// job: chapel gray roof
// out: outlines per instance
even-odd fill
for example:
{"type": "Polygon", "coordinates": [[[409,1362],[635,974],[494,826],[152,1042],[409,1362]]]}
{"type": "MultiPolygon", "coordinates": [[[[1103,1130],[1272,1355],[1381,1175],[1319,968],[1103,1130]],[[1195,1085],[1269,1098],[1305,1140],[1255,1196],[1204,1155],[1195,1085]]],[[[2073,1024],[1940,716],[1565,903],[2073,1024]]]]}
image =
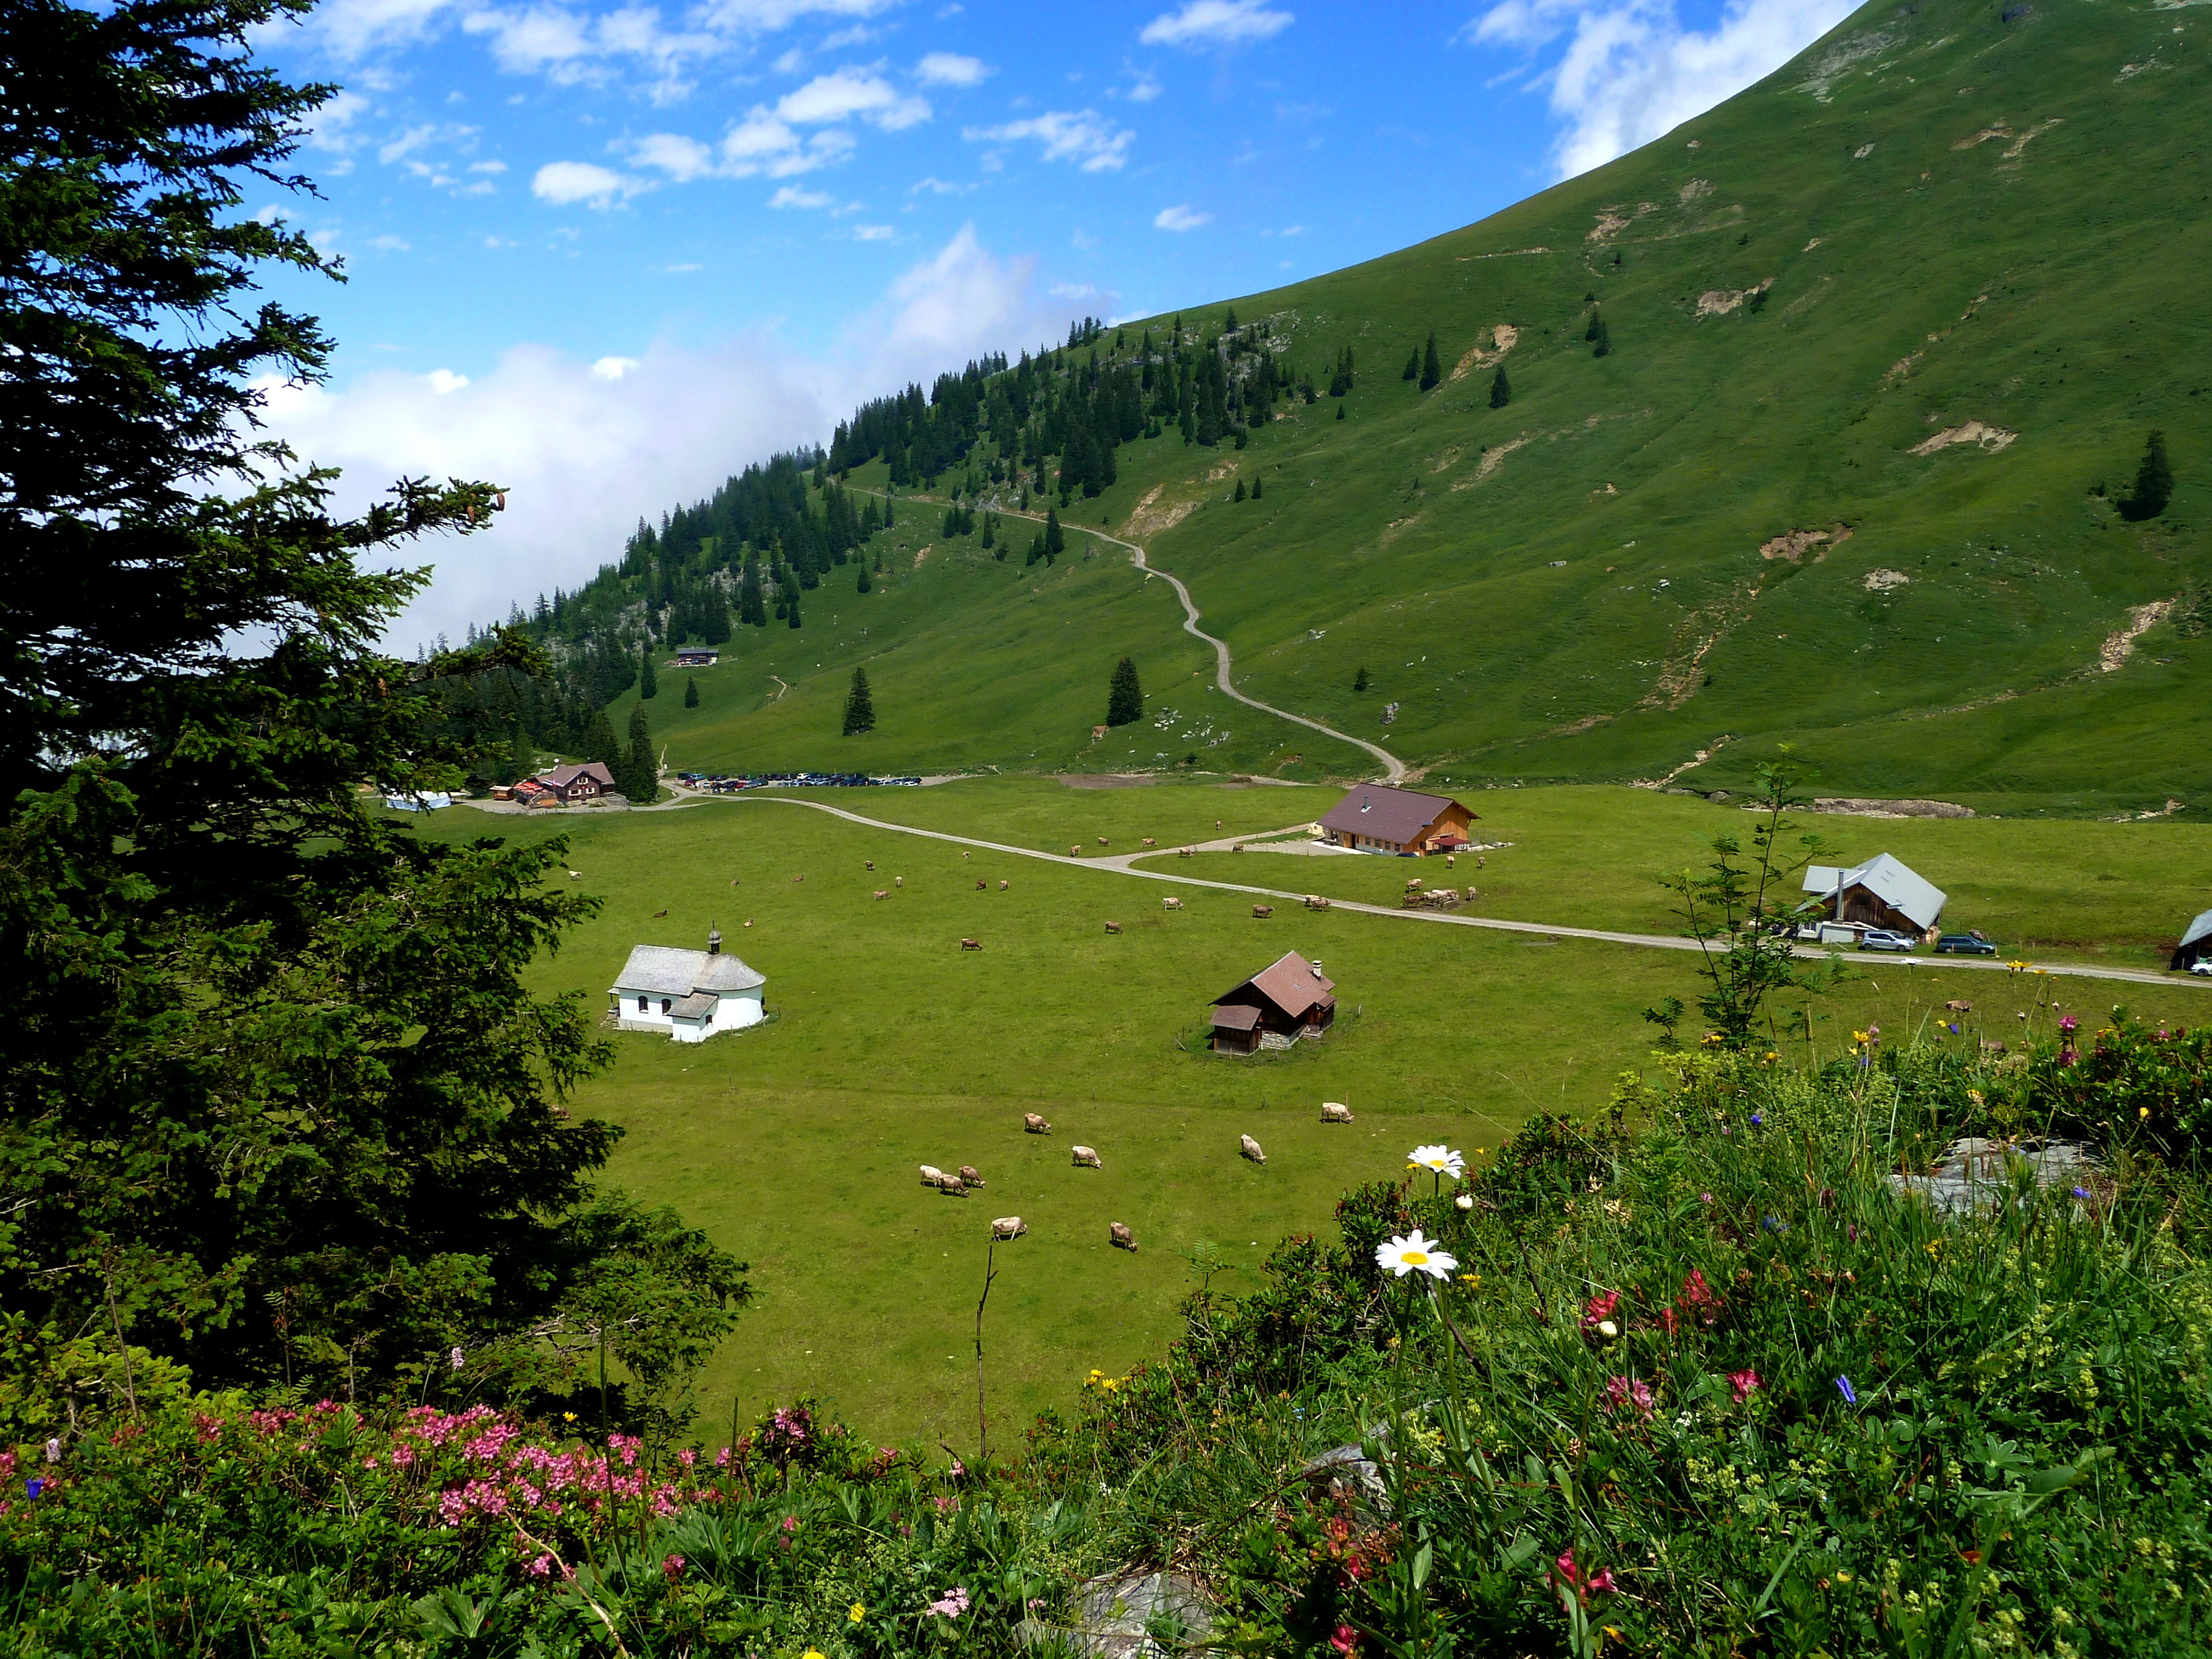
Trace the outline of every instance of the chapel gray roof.
{"type": "Polygon", "coordinates": [[[1364,784],[1350,791],[1321,821],[1324,829],[1401,845],[1410,842],[1454,804],[1451,798],[1364,784]]]}
{"type": "Polygon", "coordinates": [[[711,992],[699,992],[676,1000],[672,1003],[670,1012],[672,1018],[688,1019],[709,1018],[719,1005],[719,997],[711,992]]]}
{"type": "Polygon", "coordinates": [[[1804,873],[1802,891],[1824,896],[1862,885],[1923,928],[1933,927],[1942,911],[1948,896],[1893,856],[1884,853],[1853,868],[1811,865],[1804,873]]]}
{"type": "Polygon", "coordinates": [[[635,945],[613,988],[616,992],[683,997],[699,992],[732,992],[763,987],[766,978],[732,955],[673,947],[635,945]]]}
{"type": "Polygon", "coordinates": [[[2180,945],[2185,947],[2201,939],[2212,934],[2212,909],[2209,909],[2196,917],[2185,931],[2179,942],[2180,945]]]}

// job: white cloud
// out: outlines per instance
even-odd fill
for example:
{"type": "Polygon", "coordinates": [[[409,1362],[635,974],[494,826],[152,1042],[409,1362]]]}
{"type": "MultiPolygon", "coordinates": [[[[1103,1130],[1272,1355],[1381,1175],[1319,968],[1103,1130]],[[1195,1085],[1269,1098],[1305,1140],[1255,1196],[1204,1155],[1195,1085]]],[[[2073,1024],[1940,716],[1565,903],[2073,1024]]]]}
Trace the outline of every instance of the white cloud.
{"type": "Polygon", "coordinates": [[[1660,136],[1770,73],[1835,26],[1854,9],[1848,0],[1729,0],[1710,32],[1684,28],[1671,0],[1502,0],[1464,27],[1459,40],[1535,52],[1567,35],[1559,59],[1539,78],[1550,84],[1549,106],[1565,125],[1553,149],[1556,167],[1562,178],[1583,172],[1660,136]]]}
{"type": "Polygon", "coordinates": [[[769,199],[768,205],[772,209],[819,209],[831,206],[836,198],[828,192],[805,190],[793,185],[787,185],[778,189],[769,199]]]}
{"type": "Polygon", "coordinates": [[[356,125],[370,110],[369,100],[358,92],[341,89],[319,106],[307,118],[307,143],[314,148],[333,154],[343,154],[356,147],[362,139],[356,125]]]}
{"type": "Polygon", "coordinates": [[[896,131],[930,118],[932,109],[927,100],[916,95],[901,94],[879,76],[852,69],[842,69],[815,78],[778,100],[775,115],[785,122],[804,125],[825,125],[860,118],[886,131],[896,131]]]}
{"type": "Polygon", "coordinates": [[[931,176],[923,179],[908,187],[908,194],[918,194],[926,191],[939,195],[964,195],[972,192],[979,187],[975,182],[954,183],[931,176]]]}
{"type": "Polygon", "coordinates": [[[916,65],[915,76],[922,84],[968,88],[978,85],[994,70],[975,58],[944,52],[933,52],[924,56],[916,65]]]}
{"type": "Polygon", "coordinates": [[[1131,101],[1140,103],[1152,101],[1162,95],[1164,88],[1162,84],[1149,70],[1139,73],[1134,82],[1124,95],[1131,101]]]}
{"type": "Polygon", "coordinates": [[[411,245],[404,238],[395,234],[385,234],[371,238],[368,246],[380,252],[403,252],[411,251],[411,245]]]}
{"type": "Polygon", "coordinates": [[[894,227],[888,225],[864,225],[854,226],[853,233],[856,240],[863,241],[890,240],[894,239],[895,234],[894,227]]]}
{"type": "Polygon", "coordinates": [[[1243,45],[1270,39],[1293,23],[1294,13],[1267,9],[1261,0],[1190,0],[1178,11],[1160,15],[1139,33],[1143,44],[1172,46],[1191,50],[1243,45]]]}
{"type": "Polygon", "coordinates": [[[270,430],[312,462],[344,468],[337,506],[353,512],[400,476],[481,477],[508,489],[509,509],[479,535],[395,550],[390,562],[434,564],[434,582],[393,632],[398,647],[505,615],[511,603],[578,583],[613,557],[639,517],[707,495],[734,471],[776,450],[819,440],[860,400],[957,367],[976,354],[1061,334],[1077,307],[1037,296],[1028,262],[996,259],[965,228],[939,252],[897,278],[876,306],[850,324],[832,360],[799,358],[757,334],[708,350],[657,343],[632,356],[581,361],[539,345],[516,346],[474,378],[374,372],[339,388],[272,386],[266,414],[270,430]]]}
{"type": "Polygon", "coordinates": [[[565,161],[549,163],[539,168],[532,179],[532,193],[542,200],[557,206],[585,202],[599,207],[647,186],[643,183],[595,164],[565,161]]]}
{"type": "Polygon", "coordinates": [[[471,173],[492,175],[504,174],[508,169],[507,163],[499,159],[470,163],[467,170],[471,173]]]}
{"type": "Polygon", "coordinates": [[[1163,209],[1152,221],[1155,228],[1173,232],[1185,232],[1195,229],[1211,222],[1213,216],[1209,212],[1196,210],[1187,205],[1179,204],[1163,209]]]}
{"type": "Polygon", "coordinates": [[[1051,112],[992,127],[963,129],[963,137],[972,142],[1010,143],[1030,138],[1041,143],[1044,161],[1073,160],[1086,172],[1117,171],[1123,167],[1135,136],[1132,131],[1119,128],[1091,109],[1077,112],[1051,112]]]}
{"type": "Polygon", "coordinates": [[[444,397],[466,388],[471,383],[469,378],[453,371],[441,368],[422,377],[422,380],[434,395],[444,397]]]}

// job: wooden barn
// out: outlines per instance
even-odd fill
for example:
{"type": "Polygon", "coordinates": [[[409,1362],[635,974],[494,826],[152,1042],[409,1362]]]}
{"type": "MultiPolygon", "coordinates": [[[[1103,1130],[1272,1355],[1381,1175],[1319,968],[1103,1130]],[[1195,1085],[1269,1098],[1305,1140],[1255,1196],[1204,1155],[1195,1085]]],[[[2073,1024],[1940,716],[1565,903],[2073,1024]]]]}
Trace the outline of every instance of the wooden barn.
{"type": "Polygon", "coordinates": [[[609,769],[601,763],[593,762],[577,764],[565,764],[541,773],[532,781],[552,796],[561,805],[581,804],[595,800],[614,791],[614,780],[609,769]]]}
{"type": "Polygon", "coordinates": [[[1216,1052],[1248,1054],[1267,1048],[1286,1048],[1302,1037],[1317,1038],[1325,1035],[1333,1023],[1336,1007],[1333,983],[1323,975],[1320,965],[1291,951],[1221,996],[1213,1004],[1211,1046],[1216,1052]]]}
{"type": "Polygon", "coordinates": [[[1914,936],[1934,934],[1948,896],[1893,856],[1884,853],[1855,867],[1808,866],[1803,876],[1802,890],[1815,896],[1799,907],[1839,922],[1861,924],[1914,936]]]}
{"type": "Polygon", "coordinates": [[[2172,969],[2193,971],[2198,963],[2212,957],[2212,909],[2197,916],[2181,938],[2170,962],[2172,969]]]}
{"type": "Polygon", "coordinates": [[[1381,854],[1419,857],[1429,853],[1456,850],[1470,844],[1467,829],[1476,817],[1466,806],[1449,798],[1379,786],[1361,786],[1352,790],[1319,822],[1327,843],[1381,854]]]}

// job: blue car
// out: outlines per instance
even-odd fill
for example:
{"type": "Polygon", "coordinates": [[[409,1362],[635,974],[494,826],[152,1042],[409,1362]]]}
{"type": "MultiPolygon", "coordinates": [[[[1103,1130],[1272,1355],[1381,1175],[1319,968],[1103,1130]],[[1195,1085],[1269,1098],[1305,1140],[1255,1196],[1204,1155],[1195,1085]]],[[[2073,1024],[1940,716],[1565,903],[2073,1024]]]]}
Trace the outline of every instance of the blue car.
{"type": "Polygon", "coordinates": [[[1998,954],[1998,945],[1977,933],[1962,934],[1947,934],[1940,937],[1934,948],[1937,954],[1950,953],[1994,956],[1998,954]]]}

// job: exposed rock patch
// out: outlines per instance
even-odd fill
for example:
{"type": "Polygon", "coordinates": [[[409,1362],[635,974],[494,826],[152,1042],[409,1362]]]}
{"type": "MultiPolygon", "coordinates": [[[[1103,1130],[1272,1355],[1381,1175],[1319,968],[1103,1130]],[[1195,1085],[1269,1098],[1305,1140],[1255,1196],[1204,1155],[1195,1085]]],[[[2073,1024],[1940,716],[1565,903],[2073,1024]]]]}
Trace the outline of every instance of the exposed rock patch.
{"type": "Polygon", "coordinates": [[[1971,818],[1976,816],[1972,809],[1959,804],[1922,799],[1816,798],[1809,809],[1813,811],[1833,815],[1883,818],[1971,818]]]}
{"type": "Polygon", "coordinates": [[[1815,563],[1825,560],[1826,548],[1850,539],[1854,532],[1849,525],[1839,522],[1826,530],[1793,530],[1761,544],[1759,550],[1762,558],[1799,563],[1808,550],[1815,554],[1815,563]]]}
{"type": "Polygon", "coordinates": [[[1457,380],[1477,369],[1492,367],[1503,359],[1517,343],[1519,330],[1510,324],[1501,323],[1493,325],[1490,331],[1492,346],[1486,351],[1480,343],[1469,349],[1451,371],[1449,380],[1457,380]]]}
{"type": "Polygon", "coordinates": [[[1905,573],[1884,568],[1879,568],[1867,573],[1861,584],[1867,591],[1879,592],[1887,592],[1909,585],[1911,578],[1905,573]]]}
{"type": "Polygon", "coordinates": [[[2100,646],[2099,667],[2104,672],[2118,672],[2131,656],[2136,639],[2171,615],[2176,602],[2170,599],[2131,607],[2128,625],[2109,635],[2100,646]]]}
{"type": "Polygon", "coordinates": [[[1993,426],[1978,420],[1971,420],[1960,426],[1946,428],[1912,447],[1909,453],[1916,456],[1926,456],[1957,444],[1973,443],[1990,453],[2001,451],[2014,441],[2018,435],[2016,432],[1993,426]]]}
{"type": "Polygon", "coordinates": [[[1832,101],[1835,84],[1855,66],[1881,53],[1897,42],[1899,36],[1887,31],[1875,30],[1851,36],[1833,44],[1808,66],[1808,76],[1794,89],[1808,93],[1824,104],[1832,101]]]}

